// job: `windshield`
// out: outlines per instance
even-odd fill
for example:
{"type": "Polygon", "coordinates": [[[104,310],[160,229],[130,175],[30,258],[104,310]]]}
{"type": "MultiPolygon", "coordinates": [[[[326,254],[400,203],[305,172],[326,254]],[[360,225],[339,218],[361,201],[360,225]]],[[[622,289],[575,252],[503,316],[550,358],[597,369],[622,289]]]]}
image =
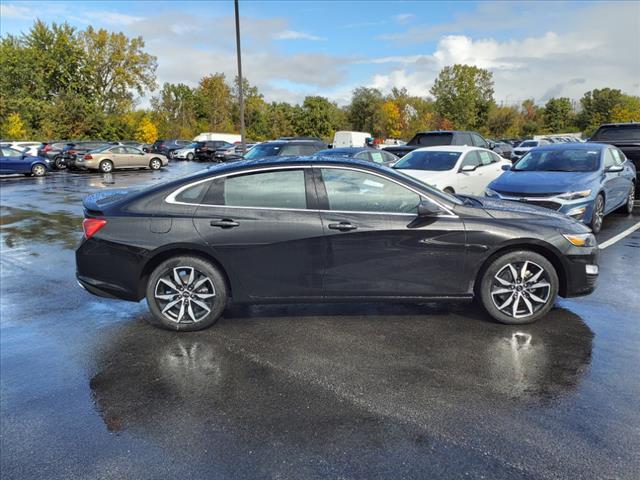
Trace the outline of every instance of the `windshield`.
{"type": "Polygon", "coordinates": [[[394,166],[395,169],[410,169],[417,170],[440,171],[444,171],[453,169],[461,154],[460,152],[436,151],[413,151],[397,162],[394,166]]]}
{"type": "Polygon", "coordinates": [[[257,159],[265,157],[273,156],[277,156],[280,150],[281,150],[282,144],[263,144],[255,146],[243,156],[246,159],[257,159]]]}
{"type": "Polygon", "coordinates": [[[92,152],[102,152],[109,149],[115,147],[112,145],[105,145],[94,149],[89,150],[92,152]]]}
{"type": "Polygon", "coordinates": [[[452,142],[453,133],[425,133],[423,134],[416,134],[410,141],[408,145],[422,146],[426,147],[429,146],[433,146],[450,145],[452,142]]]}
{"type": "Polygon", "coordinates": [[[527,148],[536,147],[538,146],[538,142],[536,141],[525,141],[518,145],[520,147],[527,148]]]}
{"type": "Polygon", "coordinates": [[[569,172],[588,172],[597,170],[599,166],[600,150],[567,149],[565,150],[553,149],[555,150],[534,150],[529,152],[518,162],[513,166],[512,170],[517,171],[546,171],[569,172]]]}
{"type": "Polygon", "coordinates": [[[443,191],[439,190],[415,177],[412,176],[401,171],[398,170],[395,172],[405,178],[408,183],[413,183],[430,193],[432,196],[441,198],[458,205],[462,205],[464,203],[461,199],[456,196],[443,191]]]}

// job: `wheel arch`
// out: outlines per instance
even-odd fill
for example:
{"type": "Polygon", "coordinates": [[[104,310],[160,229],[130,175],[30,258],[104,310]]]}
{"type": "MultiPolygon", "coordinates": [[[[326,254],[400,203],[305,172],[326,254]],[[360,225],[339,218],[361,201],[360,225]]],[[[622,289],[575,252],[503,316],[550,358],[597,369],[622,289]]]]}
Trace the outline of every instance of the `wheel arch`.
{"type": "Polygon", "coordinates": [[[149,277],[155,268],[163,262],[175,256],[195,256],[211,263],[220,271],[225,281],[229,298],[233,296],[232,284],[226,268],[209,252],[200,246],[196,245],[171,245],[155,252],[153,256],[147,260],[142,269],[139,277],[138,298],[144,298],[149,277]]]}
{"type": "Polygon", "coordinates": [[[477,290],[481,282],[482,276],[491,263],[498,257],[504,254],[512,251],[525,250],[531,251],[539,254],[546,258],[553,266],[558,276],[559,286],[559,295],[565,297],[568,287],[568,282],[566,269],[561,259],[561,254],[552,245],[533,239],[530,240],[522,241],[515,243],[504,245],[493,251],[483,262],[474,277],[474,294],[478,295],[477,290]]]}

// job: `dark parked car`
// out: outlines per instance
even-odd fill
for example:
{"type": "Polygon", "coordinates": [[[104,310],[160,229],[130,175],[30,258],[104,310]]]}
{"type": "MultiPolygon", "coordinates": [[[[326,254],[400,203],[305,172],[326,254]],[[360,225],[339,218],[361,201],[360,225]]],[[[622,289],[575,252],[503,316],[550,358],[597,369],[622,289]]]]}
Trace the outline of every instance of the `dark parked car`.
{"type": "Polygon", "coordinates": [[[28,155],[22,151],[12,148],[8,145],[0,145],[0,174],[19,174],[32,175],[38,177],[44,176],[50,169],[50,162],[47,158],[36,156],[32,156],[28,155]]]}
{"type": "Polygon", "coordinates": [[[154,324],[173,330],[197,330],[210,326],[221,316],[231,298],[236,303],[334,301],[460,301],[478,299],[493,318],[504,323],[531,323],[546,314],[553,306],[557,295],[568,297],[593,292],[598,271],[596,241],[588,228],[567,216],[541,208],[491,199],[449,195],[386,167],[374,163],[336,157],[328,158],[272,157],[262,161],[227,162],[188,177],[142,190],[119,190],[96,193],[84,199],[84,237],[76,252],[77,279],[82,287],[97,295],[137,301],[146,297],[154,324]]]}
{"type": "Polygon", "coordinates": [[[604,144],[576,143],[561,143],[548,145],[534,148],[527,153],[506,172],[489,184],[486,195],[492,197],[529,203],[559,211],[591,226],[594,233],[599,233],[605,215],[619,208],[623,209],[628,213],[633,212],[636,172],[635,167],[618,148],[604,144]]]}
{"type": "Polygon", "coordinates": [[[506,159],[511,159],[513,148],[511,144],[505,142],[499,141],[494,142],[495,146],[494,148],[494,152],[506,159]]]}
{"type": "MultiPolygon", "coordinates": [[[[605,124],[600,126],[596,132],[589,140],[589,142],[594,142],[610,144],[618,147],[631,162],[633,162],[636,168],[636,186],[640,181],[640,123],[635,122],[629,123],[605,124]]],[[[636,189],[636,198],[640,198],[640,189],[636,189]]]]}
{"type": "Polygon", "coordinates": [[[224,152],[233,148],[235,152],[236,145],[223,140],[209,140],[207,141],[201,141],[197,142],[194,151],[196,160],[201,161],[220,161],[224,160],[224,152]]]}
{"type": "Polygon", "coordinates": [[[158,153],[164,155],[171,160],[174,151],[185,147],[189,145],[194,142],[187,140],[183,140],[171,139],[167,140],[159,139],[154,142],[149,150],[149,153],[158,153]]]}
{"type": "Polygon", "coordinates": [[[315,155],[324,157],[339,156],[349,158],[354,158],[389,166],[398,161],[400,159],[392,154],[386,151],[368,147],[346,147],[344,148],[337,148],[322,150],[315,153],[315,155]]]}
{"type": "Polygon", "coordinates": [[[314,155],[319,151],[327,148],[327,144],[318,139],[305,140],[299,139],[293,140],[279,140],[264,142],[255,146],[243,156],[245,159],[256,160],[262,158],[273,156],[303,156],[314,155]]]}
{"type": "Polygon", "coordinates": [[[482,136],[475,132],[463,131],[447,131],[441,130],[439,131],[419,132],[405,145],[391,146],[384,149],[400,158],[413,150],[419,148],[433,146],[460,145],[474,146],[492,150],[494,148],[494,144],[485,140],[482,136]]]}
{"type": "Polygon", "coordinates": [[[66,164],[63,159],[62,152],[65,147],[68,143],[67,141],[50,141],[46,142],[43,142],[38,152],[38,156],[42,158],[47,158],[50,162],[51,167],[58,170],[66,168],[66,164]]]}
{"type": "Polygon", "coordinates": [[[109,145],[109,142],[103,141],[79,141],[75,142],[71,142],[66,144],[61,153],[62,159],[67,168],[72,169],[76,168],[75,164],[78,157],[82,157],[90,151],[105,147],[109,145]]]}

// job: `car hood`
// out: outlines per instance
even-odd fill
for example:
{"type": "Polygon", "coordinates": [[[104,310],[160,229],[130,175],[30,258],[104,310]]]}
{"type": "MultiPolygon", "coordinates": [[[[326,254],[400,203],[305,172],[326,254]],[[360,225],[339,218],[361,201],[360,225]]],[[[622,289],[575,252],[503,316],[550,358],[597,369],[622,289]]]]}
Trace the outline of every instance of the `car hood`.
{"type": "Polygon", "coordinates": [[[481,208],[492,217],[498,219],[523,220],[532,220],[550,223],[559,230],[569,233],[587,233],[591,231],[588,227],[570,217],[558,212],[549,209],[528,204],[514,201],[501,200],[487,197],[471,197],[481,203],[481,208]]]}
{"type": "Polygon", "coordinates": [[[400,157],[418,148],[417,146],[405,145],[397,145],[399,146],[395,146],[385,147],[384,150],[392,153],[400,157]]]}
{"type": "Polygon", "coordinates": [[[587,185],[596,179],[599,173],[595,172],[550,172],[528,171],[515,171],[511,170],[505,172],[497,179],[490,184],[488,188],[505,193],[510,192],[517,195],[526,194],[543,194],[545,193],[554,194],[584,189],[583,186],[587,185]]]}
{"type": "Polygon", "coordinates": [[[441,189],[451,185],[445,183],[450,183],[454,174],[452,170],[440,171],[421,170],[411,169],[399,169],[397,170],[417,179],[427,184],[441,189]]]}

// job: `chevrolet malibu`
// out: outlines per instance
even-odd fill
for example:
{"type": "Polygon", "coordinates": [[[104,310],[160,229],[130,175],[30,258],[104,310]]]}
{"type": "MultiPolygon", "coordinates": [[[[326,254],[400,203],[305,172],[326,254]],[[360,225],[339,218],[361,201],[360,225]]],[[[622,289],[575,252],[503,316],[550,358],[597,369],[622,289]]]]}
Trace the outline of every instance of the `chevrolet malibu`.
{"type": "Polygon", "coordinates": [[[188,177],[136,191],[119,190],[96,193],[84,199],[84,237],[76,253],[78,283],[92,294],[137,302],[146,297],[153,324],[176,331],[198,330],[216,323],[230,300],[237,303],[269,303],[361,301],[478,301],[496,321],[512,324],[529,323],[545,315],[553,306],[557,295],[568,297],[588,294],[593,290],[598,273],[596,240],[587,227],[568,217],[542,208],[491,199],[447,194],[392,169],[369,162],[338,157],[273,157],[265,159],[221,164],[188,177]]]}
{"type": "Polygon", "coordinates": [[[535,148],[529,152],[511,168],[490,184],[485,193],[489,197],[525,202],[559,211],[584,223],[589,225],[594,233],[598,233],[601,229],[605,215],[617,209],[621,209],[627,213],[632,213],[634,205],[636,173],[635,167],[618,148],[609,145],[590,143],[564,143],[535,148]]]}

